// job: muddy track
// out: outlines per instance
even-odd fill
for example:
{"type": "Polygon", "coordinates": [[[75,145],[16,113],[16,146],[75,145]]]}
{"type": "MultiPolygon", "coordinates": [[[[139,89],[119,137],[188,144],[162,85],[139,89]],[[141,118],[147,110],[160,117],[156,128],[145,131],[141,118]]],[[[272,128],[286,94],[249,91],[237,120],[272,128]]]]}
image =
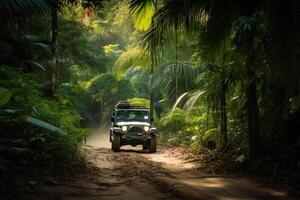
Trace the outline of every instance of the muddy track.
{"type": "Polygon", "coordinates": [[[140,150],[133,150],[128,149],[116,154],[103,149],[97,151],[102,151],[102,156],[105,151],[110,157],[110,163],[115,163],[114,166],[117,165],[118,177],[122,177],[129,184],[138,185],[139,182],[146,182],[152,187],[151,190],[155,189],[156,194],[163,193],[163,199],[206,199],[286,199],[283,192],[275,191],[271,189],[262,187],[247,180],[239,179],[232,177],[209,175],[198,171],[196,165],[192,163],[186,163],[173,155],[170,149],[166,148],[159,148],[159,153],[155,154],[149,154],[140,150]]]}
{"type": "Polygon", "coordinates": [[[40,184],[31,190],[25,193],[24,199],[36,200],[39,199],[52,200],[56,199],[61,200],[100,200],[138,200],[142,199],[149,200],[182,200],[241,200],[277,200],[290,199],[285,196],[285,191],[275,190],[239,177],[228,177],[220,175],[214,175],[206,174],[199,170],[199,163],[195,162],[193,163],[180,159],[182,152],[175,148],[159,147],[157,153],[151,154],[143,151],[141,147],[122,147],[121,152],[115,153],[110,150],[110,146],[107,134],[97,134],[95,138],[91,137],[86,148],[86,168],[80,170],[71,177],[67,177],[66,181],[55,183],[51,183],[47,182],[40,184]]]}
{"type": "Polygon", "coordinates": [[[62,184],[52,185],[46,184],[42,184],[38,192],[30,194],[30,199],[59,199],[66,200],[71,199],[75,200],[80,199],[92,200],[96,199],[111,200],[119,199],[130,200],[141,199],[152,200],[156,199],[161,200],[169,199],[202,200],[216,199],[217,200],[252,200],[256,199],[260,200],[287,199],[284,195],[284,191],[278,191],[267,188],[244,179],[212,175],[209,175],[199,171],[194,163],[187,163],[180,159],[173,153],[174,149],[163,148],[159,148],[158,153],[152,154],[142,151],[140,147],[133,148],[129,147],[125,147],[121,152],[115,153],[107,148],[94,148],[92,147],[87,149],[86,159],[88,168],[78,173],[68,181],[62,184]]]}

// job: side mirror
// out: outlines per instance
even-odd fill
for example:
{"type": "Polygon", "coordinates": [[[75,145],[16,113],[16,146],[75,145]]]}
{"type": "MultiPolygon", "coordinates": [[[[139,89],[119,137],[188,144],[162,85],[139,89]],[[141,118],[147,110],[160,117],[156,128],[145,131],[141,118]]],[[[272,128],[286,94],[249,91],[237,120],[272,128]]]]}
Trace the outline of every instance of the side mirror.
{"type": "Polygon", "coordinates": [[[111,122],[114,122],[115,121],[115,117],[113,116],[111,116],[111,122]]]}
{"type": "Polygon", "coordinates": [[[154,118],[152,117],[150,119],[152,123],[154,120],[154,118]]]}

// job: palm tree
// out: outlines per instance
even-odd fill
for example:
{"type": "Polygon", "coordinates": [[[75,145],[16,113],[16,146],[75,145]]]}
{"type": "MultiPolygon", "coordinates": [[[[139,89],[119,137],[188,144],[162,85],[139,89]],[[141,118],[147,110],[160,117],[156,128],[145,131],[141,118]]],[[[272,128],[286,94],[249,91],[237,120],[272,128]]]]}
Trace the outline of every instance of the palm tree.
{"type": "MultiPolygon", "coordinates": [[[[168,35],[178,29],[183,29],[198,31],[201,39],[207,42],[209,46],[217,49],[232,32],[235,31],[235,39],[237,43],[237,47],[243,51],[246,57],[245,66],[247,73],[247,86],[246,93],[247,101],[249,145],[249,154],[252,158],[259,154],[261,150],[260,137],[260,128],[257,98],[256,67],[255,67],[256,55],[255,38],[260,37],[261,29],[265,28],[266,36],[273,41],[269,43],[274,54],[268,59],[275,59],[275,66],[278,65],[284,69],[287,65],[293,72],[300,72],[296,68],[296,61],[299,60],[297,43],[290,41],[299,41],[299,16],[300,2],[291,0],[287,1],[279,0],[250,1],[228,0],[223,1],[201,0],[188,0],[184,1],[176,0],[163,0],[153,17],[151,26],[148,32],[145,34],[144,39],[150,46],[164,45],[167,41],[168,35]],[[282,51],[283,48],[288,51],[282,51]]],[[[140,4],[147,0],[133,0],[132,5],[134,9],[140,4]]],[[[298,82],[293,77],[290,82],[298,82]]],[[[152,3],[158,3],[153,0],[152,3]]]]}
{"type": "Polygon", "coordinates": [[[145,49],[138,47],[132,47],[130,48],[129,48],[120,55],[115,62],[113,68],[113,70],[116,74],[118,78],[124,75],[126,71],[130,68],[135,66],[139,66],[144,69],[146,70],[149,69],[149,62],[150,62],[149,58],[149,54],[146,49],[145,49]]]}
{"type": "Polygon", "coordinates": [[[161,86],[159,87],[163,88],[163,90],[170,102],[175,102],[181,94],[192,89],[193,85],[192,81],[196,78],[196,71],[192,64],[190,62],[186,61],[175,61],[175,62],[167,64],[163,64],[155,69],[154,77],[153,82],[153,87],[161,86]]]}
{"type": "MultiPolygon", "coordinates": [[[[234,26],[241,17],[248,18],[253,17],[261,7],[263,2],[255,1],[237,1],[233,0],[225,1],[201,1],[189,0],[185,1],[173,0],[167,0],[162,3],[154,15],[152,21],[151,27],[144,37],[144,40],[151,46],[163,45],[166,41],[167,36],[173,31],[184,28],[188,30],[196,30],[200,32],[200,37],[208,43],[212,48],[218,48],[236,27],[234,26]]],[[[255,69],[253,65],[254,57],[253,58],[254,47],[253,47],[255,32],[255,27],[251,27],[251,30],[242,30],[241,32],[237,32],[243,44],[242,47],[246,55],[246,67],[248,70],[248,76],[247,99],[249,130],[249,153],[250,157],[256,156],[261,150],[259,131],[259,120],[256,87],[256,82],[255,69]]],[[[137,1],[133,1],[132,5],[137,11],[137,1]]],[[[226,85],[224,81],[223,90],[226,91],[226,85]]],[[[222,101],[224,105],[224,97],[222,101]]],[[[226,127],[223,128],[225,131],[226,127]]]]}
{"type": "Polygon", "coordinates": [[[153,52],[139,47],[133,47],[122,53],[116,61],[114,65],[113,69],[118,77],[124,75],[124,72],[132,67],[136,67],[137,66],[141,67],[149,72],[149,84],[148,82],[149,88],[150,110],[150,116],[153,117],[154,113],[154,96],[153,89],[152,84],[153,86],[153,80],[154,68],[155,62],[153,58],[153,52]]]}
{"type": "MultiPolygon", "coordinates": [[[[170,32],[175,31],[179,29],[186,28],[187,30],[196,29],[200,30],[201,37],[213,48],[218,48],[232,32],[234,22],[242,16],[250,16],[254,14],[258,6],[255,3],[239,2],[238,1],[234,4],[227,4],[230,2],[220,1],[198,1],[190,0],[186,1],[170,0],[168,1],[164,1],[153,17],[151,29],[145,34],[144,40],[148,42],[152,46],[162,45],[166,40],[167,37],[170,32]]],[[[249,125],[249,138],[250,154],[253,155],[260,151],[258,112],[256,94],[255,73],[248,73],[251,81],[247,89],[248,99],[249,125]]],[[[249,38],[244,37],[247,44],[249,44],[254,41],[249,41],[249,38]]],[[[226,91],[226,85],[224,81],[223,90],[226,91]]],[[[251,63],[245,64],[250,68],[252,68],[251,63]]],[[[224,98],[221,99],[224,105],[224,98]]],[[[226,127],[221,128],[225,131],[226,127]]]]}

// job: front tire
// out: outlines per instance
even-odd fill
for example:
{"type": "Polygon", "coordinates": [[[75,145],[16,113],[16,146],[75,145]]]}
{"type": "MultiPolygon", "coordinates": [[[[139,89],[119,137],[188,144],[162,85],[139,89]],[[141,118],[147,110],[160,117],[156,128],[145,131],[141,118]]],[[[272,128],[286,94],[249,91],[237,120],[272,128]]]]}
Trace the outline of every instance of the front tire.
{"type": "Polygon", "coordinates": [[[157,150],[157,141],[156,136],[153,136],[149,141],[149,153],[155,153],[157,150]]]}
{"type": "Polygon", "coordinates": [[[148,144],[144,145],[146,144],[143,145],[143,150],[148,150],[149,149],[148,144]]]}
{"type": "Polygon", "coordinates": [[[120,150],[120,139],[121,139],[119,135],[114,134],[113,136],[112,143],[112,150],[115,152],[119,152],[120,150]]]}

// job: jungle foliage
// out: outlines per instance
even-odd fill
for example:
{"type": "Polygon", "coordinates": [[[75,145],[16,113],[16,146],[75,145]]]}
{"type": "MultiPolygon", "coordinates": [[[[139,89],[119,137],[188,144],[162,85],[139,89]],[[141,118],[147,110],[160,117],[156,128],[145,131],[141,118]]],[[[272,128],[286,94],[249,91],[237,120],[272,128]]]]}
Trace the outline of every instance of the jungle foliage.
{"type": "MultiPolygon", "coordinates": [[[[299,89],[299,49],[296,44],[299,44],[299,3],[294,1],[182,1],[172,0],[164,1],[132,0],[130,10],[138,19],[146,13],[152,13],[153,7],[155,10],[148,29],[142,33],[141,39],[153,60],[154,74],[154,85],[160,85],[162,98],[161,102],[164,102],[165,115],[162,119],[162,125],[170,123],[172,118],[175,125],[186,120],[184,127],[179,130],[174,126],[174,131],[188,133],[193,125],[191,117],[203,116],[206,120],[196,123],[195,133],[190,138],[201,133],[201,138],[198,144],[205,143],[205,139],[212,137],[213,146],[220,149],[231,148],[241,150],[252,159],[269,152],[279,151],[288,148],[290,152],[295,152],[294,156],[299,155],[299,89]],[[198,114],[192,114],[196,110],[198,114]]],[[[141,31],[145,29],[146,25],[140,27],[141,31]]],[[[139,20],[135,23],[148,23],[139,20]]]]}
{"type": "Polygon", "coordinates": [[[62,165],[64,169],[69,169],[73,164],[77,164],[81,159],[83,145],[92,128],[109,123],[111,109],[121,99],[127,99],[135,97],[140,94],[143,99],[149,92],[139,84],[142,78],[149,78],[143,70],[141,77],[133,74],[120,79],[112,70],[115,62],[135,40],[133,33],[135,29],[130,15],[128,2],[120,3],[116,1],[105,2],[89,0],[81,1],[26,0],[24,1],[0,1],[1,18],[0,43],[0,121],[0,158],[1,184],[0,193],[8,192],[1,187],[9,184],[1,181],[10,180],[13,185],[18,177],[11,175],[18,171],[22,173],[37,174],[41,171],[51,173],[62,165]]]}
{"type": "Polygon", "coordinates": [[[240,162],[264,159],[260,164],[275,162],[277,167],[275,173],[287,169],[297,172],[293,180],[299,180],[300,135],[300,59],[300,5],[298,1],[288,0],[271,0],[251,1],[229,0],[220,1],[208,0],[113,0],[107,1],[89,0],[16,0],[8,1],[0,0],[0,71],[0,170],[5,174],[12,162],[20,166],[53,167],[58,162],[71,163],[79,159],[82,145],[89,132],[89,128],[109,123],[110,114],[117,101],[127,99],[137,105],[147,104],[155,117],[154,123],[158,127],[160,142],[184,146],[196,153],[205,151],[214,152],[229,153],[240,162]]]}

